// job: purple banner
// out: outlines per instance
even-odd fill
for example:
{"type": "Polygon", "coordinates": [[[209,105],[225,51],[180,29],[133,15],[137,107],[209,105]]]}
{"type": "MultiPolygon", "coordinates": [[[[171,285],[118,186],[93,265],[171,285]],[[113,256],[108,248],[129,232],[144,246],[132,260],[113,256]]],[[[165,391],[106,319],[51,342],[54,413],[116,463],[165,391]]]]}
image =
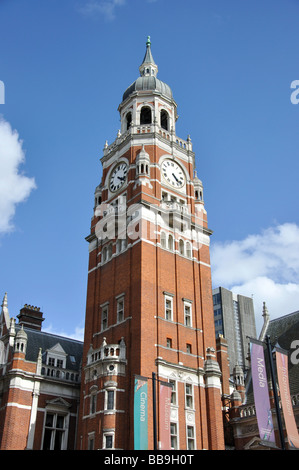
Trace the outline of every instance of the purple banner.
{"type": "Polygon", "coordinates": [[[256,412],[257,419],[260,437],[263,442],[268,442],[275,443],[274,429],[270,404],[266,369],[265,362],[263,344],[251,341],[251,365],[253,388],[256,412]]]}

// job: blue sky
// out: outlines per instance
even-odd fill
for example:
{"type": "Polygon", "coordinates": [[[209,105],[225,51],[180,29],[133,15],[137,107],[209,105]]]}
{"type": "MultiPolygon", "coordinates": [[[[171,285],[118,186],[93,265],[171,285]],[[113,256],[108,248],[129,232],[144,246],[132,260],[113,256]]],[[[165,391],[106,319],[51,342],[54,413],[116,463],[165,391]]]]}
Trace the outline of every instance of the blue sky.
{"type": "Polygon", "coordinates": [[[214,231],[211,242],[213,286],[221,285],[254,298],[259,331],[263,300],[267,302],[271,319],[299,309],[299,240],[298,187],[299,104],[291,84],[299,78],[299,0],[118,0],[0,0],[0,84],[5,87],[5,100],[0,107],[0,298],[8,293],[10,316],[16,316],[24,303],[40,306],[45,316],[44,328],[57,333],[81,338],[84,325],[87,277],[88,247],[85,238],[89,232],[95,189],[101,178],[100,160],[105,141],[114,142],[120,126],[118,108],[123,92],[139,76],[138,68],[144,56],[147,35],[151,36],[153,56],[159,68],[158,77],[171,86],[178,108],[177,134],[184,139],[191,134],[199,179],[203,181],[205,202],[210,228],[214,231]]]}

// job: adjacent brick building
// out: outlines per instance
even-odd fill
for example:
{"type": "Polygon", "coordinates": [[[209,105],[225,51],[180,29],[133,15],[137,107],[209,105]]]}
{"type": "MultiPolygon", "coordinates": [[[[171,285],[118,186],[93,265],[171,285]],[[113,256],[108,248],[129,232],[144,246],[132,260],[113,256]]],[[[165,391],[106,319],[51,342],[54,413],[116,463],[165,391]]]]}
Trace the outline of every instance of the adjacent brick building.
{"type": "Polygon", "coordinates": [[[79,403],[80,379],[82,352],[82,342],[47,333],[41,330],[43,315],[39,308],[26,304],[18,316],[19,322],[9,315],[7,297],[5,293],[0,316],[0,450],[70,450],[75,448],[79,403]]]}

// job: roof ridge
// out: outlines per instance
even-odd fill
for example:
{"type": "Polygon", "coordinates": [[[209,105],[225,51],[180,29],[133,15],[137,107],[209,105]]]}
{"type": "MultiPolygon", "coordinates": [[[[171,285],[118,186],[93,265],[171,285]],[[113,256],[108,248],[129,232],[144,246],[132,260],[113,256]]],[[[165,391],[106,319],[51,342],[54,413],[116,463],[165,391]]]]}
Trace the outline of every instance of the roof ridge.
{"type": "MultiPolygon", "coordinates": [[[[27,331],[43,335],[46,335],[63,339],[68,340],[73,342],[77,342],[83,344],[83,341],[78,339],[66,336],[60,335],[56,333],[52,333],[45,330],[37,330],[33,328],[30,328],[25,326],[23,330],[27,331]]],[[[16,325],[16,329],[19,328],[21,328],[21,326],[22,325],[18,324],[16,325]]]]}

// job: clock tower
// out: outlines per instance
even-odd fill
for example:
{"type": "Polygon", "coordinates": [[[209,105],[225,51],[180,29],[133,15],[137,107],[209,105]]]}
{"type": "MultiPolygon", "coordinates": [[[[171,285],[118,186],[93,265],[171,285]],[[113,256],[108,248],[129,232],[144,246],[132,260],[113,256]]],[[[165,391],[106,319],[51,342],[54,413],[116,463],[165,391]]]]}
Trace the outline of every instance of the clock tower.
{"type": "Polygon", "coordinates": [[[102,179],[95,191],[95,201],[90,233],[87,237],[89,248],[88,278],[78,444],[78,449],[114,449],[133,450],[136,445],[137,424],[134,418],[135,381],[138,377],[147,382],[146,401],[144,405],[146,417],[146,449],[162,448],[162,432],[160,419],[165,411],[158,385],[164,383],[170,384],[171,396],[168,411],[169,449],[224,449],[221,401],[221,374],[216,358],[209,248],[210,231],[203,199],[203,186],[195,171],[195,158],[190,137],[184,140],[176,136],[177,107],[171,88],[157,78],[158,68],[152,56],[150,38],[148,37],[144,59],[139,68],[140,76],[125,90],[119,108],[121,127],[114,142],[109,145],[106,141],[102,159],[102,179]]]}

